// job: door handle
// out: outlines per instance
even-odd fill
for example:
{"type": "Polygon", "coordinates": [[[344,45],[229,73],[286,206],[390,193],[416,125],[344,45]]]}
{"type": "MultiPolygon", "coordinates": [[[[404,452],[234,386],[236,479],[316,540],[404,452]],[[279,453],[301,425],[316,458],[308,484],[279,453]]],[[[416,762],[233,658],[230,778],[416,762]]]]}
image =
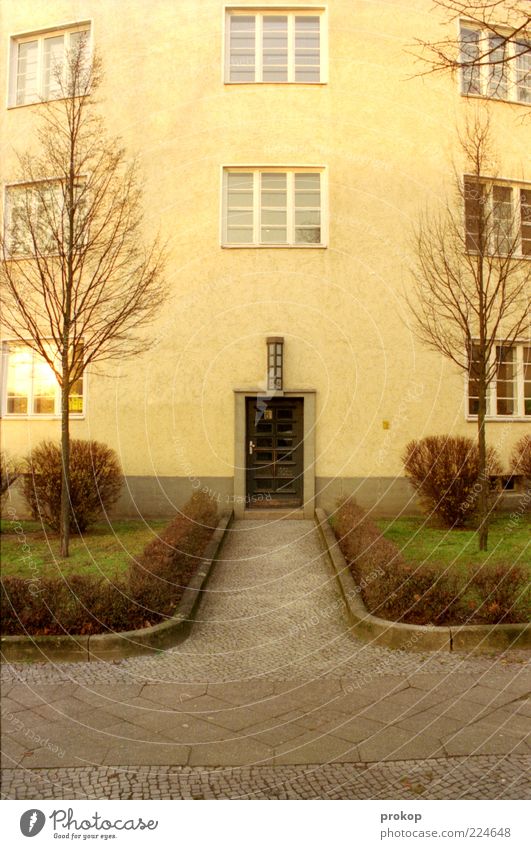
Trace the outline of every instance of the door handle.
{"type": "Polygon", "coordinates": [[[252,455],[254,450],[255,446],[254,442],[251,439],[249,442],[249,455],[252,455]]]}

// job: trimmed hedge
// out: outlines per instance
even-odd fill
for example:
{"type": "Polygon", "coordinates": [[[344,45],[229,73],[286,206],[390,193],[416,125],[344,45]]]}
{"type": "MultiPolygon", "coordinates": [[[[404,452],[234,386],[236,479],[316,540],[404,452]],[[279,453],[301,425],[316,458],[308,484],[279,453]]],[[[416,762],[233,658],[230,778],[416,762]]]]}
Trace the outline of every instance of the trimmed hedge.
{"type": "MultiPolygon", "coordinates": [[[[402,459],[406,474],[417,492],[427,512],[434,512],[447,527],[461,527],[476,514],[480,489],[479,478],[479,451],[477,442],[467,437],[456,437],[445,435],[436,435],[409,442],[405,449],[402,459]]],[[[488,476],[500,474],[502,470],[497,451],[492,447],[488,447],[486,464],[488,476]]]]}
{"type": "Polygon", "coordinates": [[[92,634],[142,628],[172,616],[189,581],[201,562],[201,557],[217,525],[217,509],[215,500],[203,494],[196,494],[159,537],[148,543],[139,559],[132,561],[124,577],[112,580],[93,575],[75,575],[68,578],[32,578],[31,580],[10,576],[3,577],[1,584],[0,604],[2,612],[2,633],[6,635],[24,634],[41,635],[92,634]]]}
{"type": "Polygon", "coordinates": [[[497,565],[483,565],[472,570],[466,584],[441,564],[433,563],[415,566],[407,562],[396,545],[385,537],[363,509],[350,499],[341,503],[331,522],[341,550],[347,562],[367,608],[373,615],[386,619],[410,624],[439,625],[521,623],[529,620],[529,586],[525,569],[517,564],[497,565]]]}
{"type": "MultiPolygon", "coordinates": [[[[70,516],[72,532],[83,532],[116,502],[123,484],[123,476],[117,454],[109,447],[96,441],[72,439],[70,445],[70,516]]],[[[60,523],[62,480],[62,460],[60,443],[49,440],[44,440],[36,446],[25,460],[25,474],[23,480],[23,493],[34,519],[47,525],[55,531],[59,531],[60,523]]]]}
{"type": "Polygon", "coordinates": [[[520,474],[527,478],[530,483],[531,481],[531,436],[525,434],[516,444],[513,449],[511,456],[511,466],[514,473],[520,474]]]}

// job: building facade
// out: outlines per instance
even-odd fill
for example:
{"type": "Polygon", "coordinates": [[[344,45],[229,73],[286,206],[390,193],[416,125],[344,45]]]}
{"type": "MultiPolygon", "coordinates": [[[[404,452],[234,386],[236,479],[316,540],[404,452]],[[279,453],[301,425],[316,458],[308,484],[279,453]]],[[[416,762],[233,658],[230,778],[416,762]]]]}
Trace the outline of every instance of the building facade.
{"type": "MultiPolygon", "coordinates": [[[[473,392],[464,375],[445,359],[425,349],[415,338],[404,296],[411,284],[411,227],[422,211],[440,203],[452,192],[454,168],[463,169],[457,133],[472,110],[489,110],[499,163],[500,187],[521,212],[521,253],[531,255],[531,144],[529,54],[514,65],[514,74],[493,92],[487,71],[459,80],[446,76],[423,76],[411,50],[416,38],[439,40],[443,25],[428,0],[331,0],[323,5],[303,2],[230,5],[216,0],[51,0],[2,2],[2,169],[4,221],[9,218],[10,191],[17,178],[15,151],[32,149],[40,104],[35,99],[54,97],[49,65],[85,31],[104,61],[101,108],[109,133],[121,136],[129,154],[139,156],[143,176],[146,237],[159,233],[168,245],[167,275],[172,295],[150,330],[150,350],[142,357],[87,370],[71,404],[73,437],[102,440],[119,452],[127,483],[117,510],[123,515],[169,515],[197,489],[204,488],[241,516],[246,508],[290,508],[311,516],[316,503],[329,508],[347,493],[384,515],[416,509],[400,460],[410,439],[439,432],[475,436],[473,392]]],[[[43,438],[59,438],[59,393],[45,365],[4,334],[2,382],[3,449],[21,457],[43,438]]],[[[487,436],[507,465],[513,444],[531,427],[531,341],[523,339],[510,354],[504,379],[492,383],[487,436]]],[[[463,22],[469,51],[476,49],[483,34],[463,22]]]]}

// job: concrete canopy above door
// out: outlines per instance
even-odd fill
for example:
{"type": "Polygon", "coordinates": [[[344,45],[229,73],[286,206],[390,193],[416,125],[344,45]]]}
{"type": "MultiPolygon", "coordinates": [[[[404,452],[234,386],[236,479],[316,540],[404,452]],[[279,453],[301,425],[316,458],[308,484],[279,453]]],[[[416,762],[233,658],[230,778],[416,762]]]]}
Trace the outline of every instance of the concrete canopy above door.
{"type": "Polygon", "coordinates": [[[235,435],[234,458],[234,513],[237,518],[243,518],[245,514],[246,502],[246,398],[272,397],[301,398],[304,403],[303,432],[304,451],[303,468],[303,502],[302,507],[304,518],[313,518],[315,509],[315,431],[316,409],[316,390],[294,390],[278,392],[266,392],[262,389],[234,389],[235,405],[235,435]]]}

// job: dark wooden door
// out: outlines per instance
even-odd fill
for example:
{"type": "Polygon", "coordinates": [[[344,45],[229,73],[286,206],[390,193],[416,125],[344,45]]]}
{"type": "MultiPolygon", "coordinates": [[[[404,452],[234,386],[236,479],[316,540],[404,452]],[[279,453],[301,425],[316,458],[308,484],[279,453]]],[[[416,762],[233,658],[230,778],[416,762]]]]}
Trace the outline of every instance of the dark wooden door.
{"type": "Polygon", "coordinates": [[[247,398],[247,427],[246,442],[247,472],[247,504],[251,507],[289,507],[302,505],[303,496],[303,399],[267,398],[247,398]]]}

